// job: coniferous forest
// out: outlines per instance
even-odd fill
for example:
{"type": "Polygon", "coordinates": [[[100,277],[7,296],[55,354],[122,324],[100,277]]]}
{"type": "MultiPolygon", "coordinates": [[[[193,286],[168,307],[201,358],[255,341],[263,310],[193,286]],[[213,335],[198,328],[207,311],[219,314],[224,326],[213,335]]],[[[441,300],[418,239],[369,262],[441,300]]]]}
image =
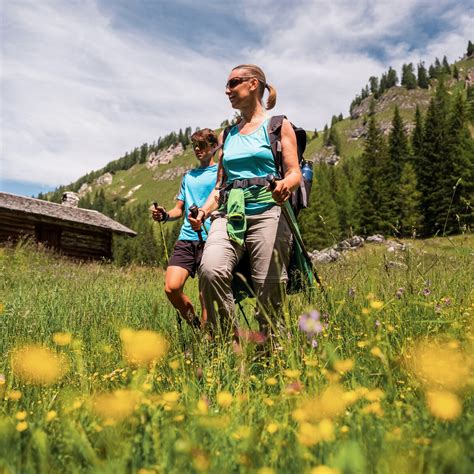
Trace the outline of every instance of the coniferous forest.
{"type": "MultiPolygon", "coordinates": [[[[391,67],[380,78],[370,77],[368,83],[350,104],[350,117],[344,119],[342,114],[332,116],[330,128],[326,125],[320,133],[317,129],[307,135],[310,141],[321,137],[323,146],[332,149],[341,159],[335,164],[328,164],[322,160],[314,164],[314,180],[310,207],[299,214],[299,222],[303,237],[309,250],[324,248],[353,235],[367,236],[378,233],[394,237],[423,237],[458,234],[471,230],[474,222],[474,93],[473,68],[461,73],[457,65],[450,65],[445,55],[441,62],[438,58],[428,68],[421,60],[416,67],[411,63],[402,65],[400,87],[397,72],[391,67]],[[414,92],[424,90],[430,97],[428,106],[418,107],[410,119],[404,118],[396,101],[389,127],[381,125],[377,107],[389,90],[398,86],[403,90],[414,92]],[[363,151],[359,157],[341,153],[342,145],[341,137],[336,129],[339,122],[353,120],[362,114],[365,131],[362,137],[363,151]]],[[[121,265],[133,262],[163,266],[166,262],[164,244],[170,252],[179,233],[180,221],[159,228],[150,219],[149,202],[130,203],[124,198],[108,196],[107,188],[99,188],[82,198],[78,205],[102,212],[138,232],[137,238],[118,237],[114,242],[114,260],[121,265]]],[[[186,149],[190,143],[191,126],[177,133],[173,132],[149,145],[145,143],[99,170],[87,174],[68,186],[60,186],[55,192],[37,197],[59,202],[64,190],[76,191],[85,183],[89,183],[108,171],[113,174],[145,163],[149,154],[179,143],[186,149]]],[[[470,41],[464,59],[474,58],[473,46],[470,41]]]]}

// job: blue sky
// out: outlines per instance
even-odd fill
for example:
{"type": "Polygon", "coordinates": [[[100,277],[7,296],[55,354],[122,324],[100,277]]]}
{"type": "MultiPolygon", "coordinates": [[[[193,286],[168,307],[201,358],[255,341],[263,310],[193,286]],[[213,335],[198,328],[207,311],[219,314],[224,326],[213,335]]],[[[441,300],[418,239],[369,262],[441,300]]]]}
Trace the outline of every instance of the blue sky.
{"type": "Polygon", "coordinates": [[[35,194],[73,181],[85,173],[99,168],[145,142],[149,143],[168,132],[189,126],[215,127],[234,114],[224,94],[224,86],[229,70],[238,63],[257,63],[266,71],[267,79],[278,91],[277,113],[286,113],[292,121],[309,129],[322,128],[334,113],[347,115],[350,102],[372,75],[379,75],[391,66],[400,71],[403,62],[433,61],[446,55],[451,62],[463,54],[474,26],[474,11],[471,2],[411,0],[388,1],[310,0],[281,1],[259,0],[228,1],[74,0],[18,0],[1,2],[1,107],[0,190],[25,194],[35,194]]]}

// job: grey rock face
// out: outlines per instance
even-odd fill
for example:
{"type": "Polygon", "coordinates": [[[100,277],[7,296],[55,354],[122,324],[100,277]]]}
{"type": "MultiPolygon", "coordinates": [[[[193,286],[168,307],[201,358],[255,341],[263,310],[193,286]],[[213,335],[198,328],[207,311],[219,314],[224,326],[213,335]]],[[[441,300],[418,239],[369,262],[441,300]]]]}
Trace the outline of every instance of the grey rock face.
{"type": "Polygon", "coordinates": [[[146,164],[147,168],[151,169],[155,168],[158,164],[167,164],[171,162],[176,156],[180,155],[185,151],[181,143],[169,146],[168,149],[160,151],[157,153],[153,152],[148,155],[147,162],[146,164]]]}
{"type": "Polygon", "coordinates": [[[78,207],[79,199],[80,199],[78,195],[78,194],[75,193],[70,191],[65,191],[62,196],[61,203],[63,206],[76,208],[78,207]]]}

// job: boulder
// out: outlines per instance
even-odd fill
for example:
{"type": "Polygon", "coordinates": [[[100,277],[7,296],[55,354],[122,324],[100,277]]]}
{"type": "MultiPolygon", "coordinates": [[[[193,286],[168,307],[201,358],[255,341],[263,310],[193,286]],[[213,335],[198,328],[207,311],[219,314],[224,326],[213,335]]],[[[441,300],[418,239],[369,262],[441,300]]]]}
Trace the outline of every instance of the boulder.
{"type": "Polygon", "coordinates": [[[314,251],[311,256],[312,260],[318,263],[329,263],[333,262],[337,260],[341,257],[341,253],[337,252],[335,249],[331,248],[327,249],[325,249],[321,251],[314,251]]]}
{"type": "Polygon", "coordinates": [[[95,182],[96,185],[108,185],[112,184],[113,179],[113,175],[109,172],[106,173],[96,179],[95,182]]]}
{"type": "Polygon", "coordinates": [[[375,234],[366,238],[366,242],[369,243],[375,243],[380,244],[385,242],[385,239],[383,235],[379,234],[375,234]]]}
{"type": "Polygon", "coordinates": [[[77,193],[80,199],[86,195],[90,192],[92,191],[92,186],[87,183],[83,183],[79,189],[77,193]]]}

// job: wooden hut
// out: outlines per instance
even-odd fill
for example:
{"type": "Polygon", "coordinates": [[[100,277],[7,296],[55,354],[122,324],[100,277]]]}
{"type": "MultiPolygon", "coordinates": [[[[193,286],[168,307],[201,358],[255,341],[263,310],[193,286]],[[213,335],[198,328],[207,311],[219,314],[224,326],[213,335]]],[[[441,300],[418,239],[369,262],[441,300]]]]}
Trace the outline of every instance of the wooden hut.
{"type": "Polygon", "coordinates": [[[0,192],[0,242],[15,241],[21,238],[31,238],[57,250],[64,255],[84,259],[90,259],[111,258],[112,234],[135,236],[136,232],[95,210],[84,209],[76,207],[78,201],[73,193],[65,193],[62,204],[0,192]]]}

